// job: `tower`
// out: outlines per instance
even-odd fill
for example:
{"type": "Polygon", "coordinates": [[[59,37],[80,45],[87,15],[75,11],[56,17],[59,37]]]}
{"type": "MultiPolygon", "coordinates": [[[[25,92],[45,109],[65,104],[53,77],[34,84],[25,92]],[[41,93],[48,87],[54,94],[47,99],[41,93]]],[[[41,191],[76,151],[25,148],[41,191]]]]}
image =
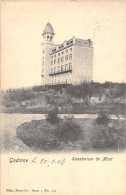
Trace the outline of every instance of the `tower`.
{"type": "Polygon", "coordinates": [[[42,38],[43,36],[42,49],[42,71],[41,75],[42,79],[42,85],[49,84],[50,84],[51,81],[50,80],[49,71],[50,73],[50,66],[51,58],[50,54],[51,50],[55,45],[54,44],[54,30],[51,24],[49,23],[47,23],[43,31],[42,38]]]}

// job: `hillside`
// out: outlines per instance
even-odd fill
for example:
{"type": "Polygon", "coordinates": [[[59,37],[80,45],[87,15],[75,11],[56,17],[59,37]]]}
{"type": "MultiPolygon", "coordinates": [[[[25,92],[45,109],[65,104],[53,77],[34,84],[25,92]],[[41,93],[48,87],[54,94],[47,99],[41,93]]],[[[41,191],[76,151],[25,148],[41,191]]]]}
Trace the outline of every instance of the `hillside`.
{"type": "Polygon", "coordinates": [[[64,86],[57,86],[49,88],[49,87],[44,88],[41,86],[35,86],[30,88],[14,89],[10,89],[6,91],[1,93],[2,112],[7,113],[41,113],[45,114],[54,107],[58,107],[59,113],[70,114],[96,114],[101,111],[105,111],[109,113],[109,114],[113,114],[117,115],[119,114],[124,115],[126,112],[126,83],[114,83],[108,82],[102,83],[97,83],[91,82],[93,83],[84,83],[80,85],[72,86],[74,85],[64,86]]]}

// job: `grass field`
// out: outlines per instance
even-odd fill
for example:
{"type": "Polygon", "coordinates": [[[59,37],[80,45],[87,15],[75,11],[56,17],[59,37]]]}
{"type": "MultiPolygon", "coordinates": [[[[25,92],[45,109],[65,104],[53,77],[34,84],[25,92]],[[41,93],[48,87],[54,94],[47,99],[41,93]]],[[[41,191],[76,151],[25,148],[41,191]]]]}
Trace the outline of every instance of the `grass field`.
{"type": "Polygon", "coordinates": [[[78,140],[70,141],[72,140],[66,142],[64,141],[59,143],[59,140],[55,139],[54,134],[56,127],[55,125],[50,125],[46,120],[42,120],[32,121],[29,123],[25,123],[18,127],[18,139],[21,139],[26,145],[30,147],[31,150],[40,152],[43,151],[68,151],[79,150],[84,152],[87,151],[103,151],[107,152],[112,151],[116,151],[114,152],[125,150],[126,148],[126,121],[124,120],[110,120],[109,124],[99,125],[97,124],[95,119],[73,119],[73,122],[79,125],[82,131],[82,133],[79,139],[78,140]],[[51,143],[51,145],[47,145],[47,142],[51,143]],[[24,131],[23,137],[19,134],[23,135],[22,134],[24,131]],[[39,145],[36,144],[39,142],[39,145]],[[39,139],[41,136],[41,140],[39,139]],[[43,139],[44,137],[44,141],[43,143],[43,139]]]}

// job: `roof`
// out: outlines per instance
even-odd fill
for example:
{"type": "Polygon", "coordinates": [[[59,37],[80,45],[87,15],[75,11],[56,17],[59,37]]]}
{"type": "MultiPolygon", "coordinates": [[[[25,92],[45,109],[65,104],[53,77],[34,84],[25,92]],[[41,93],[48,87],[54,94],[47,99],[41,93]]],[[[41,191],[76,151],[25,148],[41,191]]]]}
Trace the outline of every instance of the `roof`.
{"type": "Polygon", "coordinates": [[[54,30],[51,24],[49,23],[47,23],[43,31],[43,34],[41,35],[49,34],[54,35],[54,30]]]}

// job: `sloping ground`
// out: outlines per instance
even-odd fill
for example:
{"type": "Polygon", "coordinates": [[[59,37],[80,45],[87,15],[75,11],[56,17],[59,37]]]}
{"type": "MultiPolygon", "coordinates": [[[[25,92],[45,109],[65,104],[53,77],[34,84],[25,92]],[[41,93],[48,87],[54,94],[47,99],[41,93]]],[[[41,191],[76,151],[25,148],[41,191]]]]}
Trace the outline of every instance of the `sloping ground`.
{"type": "Polygon", "coordinates": [[[105,88],[100,84],[99,83],[100,88],[99,90],[94,88],[93,87],[92,91],[87,92],[83,90],[88,90],[85,88],[83,89],[82,86],[78,87],[79,86],[74,86],[73,85],[71,89],[62,89],[58,91],[53,89],[49,89],[45,91],[32,91],[24,90],[14,91],[2,93],[2,112],[9,113],[34,113],[38,114],[42,113],[44,114],[48,113],[49,110],[56,106],[59,110],[59,113],[66,114],[96,114],[102,110],[102,111],[106,111],[110,113],[111,114],[120,114],[124,115],[126,112],[126,96],[125,87],[121,89],[122,91],[120,92],[120,86],[105,88]]]}

